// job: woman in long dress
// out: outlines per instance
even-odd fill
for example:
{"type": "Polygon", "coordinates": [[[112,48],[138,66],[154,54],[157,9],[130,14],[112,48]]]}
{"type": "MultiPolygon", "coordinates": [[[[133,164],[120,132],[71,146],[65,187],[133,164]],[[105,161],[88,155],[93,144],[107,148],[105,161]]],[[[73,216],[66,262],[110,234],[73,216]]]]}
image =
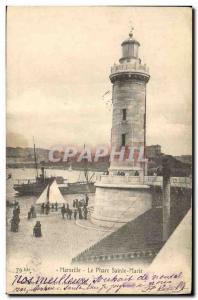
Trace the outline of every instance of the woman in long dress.
{"type": "Polygon", "coordinates": [[[41,225],[40,221],[37,221],[33,229],[33,236],[37,237],[41,237],[42,235],[41,229],[41,225]]]}

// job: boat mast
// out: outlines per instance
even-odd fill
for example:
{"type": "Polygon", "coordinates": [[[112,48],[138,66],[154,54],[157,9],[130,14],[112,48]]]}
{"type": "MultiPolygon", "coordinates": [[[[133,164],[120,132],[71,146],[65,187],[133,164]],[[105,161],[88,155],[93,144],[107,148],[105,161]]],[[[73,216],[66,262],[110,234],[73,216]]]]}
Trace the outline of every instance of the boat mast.
{"type": "Polygon", "coordinates": [[[35,145],[34,136],[33,138],[34,152],[34,158],[36,173],[36,177],[38,177],[38,170],[37,159],[35,145]]]}
{"type": "Polygon", "coordinates": [[[50,188],[51,184],[49,182],[47,190],[47,202],[49,202],[49,200],[50,188]]]}
{"type": "MultiPolygon", "coordinates": [[[[88,176],[87,164],[87,160],[86,163],[84,158],[84,172],[85,178],[88,184],[89,181],[88,176]]],[[[85,149],[85,143],[84,145],[84,151],[85,149]]]]}
{"type": "Polygon", "coordinates": [[[95,173],[96,172],[93,172],[89,179],[89,182],[91,182],[91,179],[94,177],[95,173]]]}

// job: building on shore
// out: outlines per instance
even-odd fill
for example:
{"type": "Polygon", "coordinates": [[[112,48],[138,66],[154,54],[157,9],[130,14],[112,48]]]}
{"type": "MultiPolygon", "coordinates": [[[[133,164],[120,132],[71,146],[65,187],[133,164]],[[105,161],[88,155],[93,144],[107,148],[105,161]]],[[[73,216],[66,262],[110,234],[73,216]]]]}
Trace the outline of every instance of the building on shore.
{"type": "Polygon", "coordinates": [[[158,145],[154,145],[146,146],[146,157],[149,158],[154,158],[160,156],[162,154],[161,151],[161,146],[157,144],[158,145]]]}

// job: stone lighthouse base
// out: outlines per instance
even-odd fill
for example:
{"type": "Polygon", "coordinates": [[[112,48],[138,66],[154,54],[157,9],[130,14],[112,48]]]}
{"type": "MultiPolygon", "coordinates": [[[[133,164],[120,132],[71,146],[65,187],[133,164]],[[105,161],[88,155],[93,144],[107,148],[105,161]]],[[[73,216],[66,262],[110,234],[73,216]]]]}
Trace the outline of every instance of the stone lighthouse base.
{"type": "MultiPolygon", "coordinates": [[[[94,206],[94,211],[92,215],[91,222],[97,225],[110,228],[115,229],[134,219],[148,210],[152,208],[152,197],[149,186],[144,184],[129,184],[127,177],[115,176],[102,176],[101,180],[96,182],[96,190],[94,206]],[[122,182],[120,183],[114,183],[120,179],[122,182]]],[[[135,181],[137,181],[138,177],[134,177],[135,181]]]]}

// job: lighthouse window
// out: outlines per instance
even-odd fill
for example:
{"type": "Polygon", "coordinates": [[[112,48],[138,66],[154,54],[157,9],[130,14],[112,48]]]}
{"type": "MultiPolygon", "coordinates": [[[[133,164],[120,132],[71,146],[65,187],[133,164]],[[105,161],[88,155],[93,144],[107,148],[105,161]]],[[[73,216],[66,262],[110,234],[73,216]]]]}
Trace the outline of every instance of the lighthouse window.
{"type": "Polygon", "coordinates": [[[126,134],[122,134],[122,146],[125,146],[126,140],[126,134]]]}
{"type": "Polygon", "coordinates": [[[122,112],[122,120],[125,121],[126,119],[126,109],[123,109],[122,112]]]}

